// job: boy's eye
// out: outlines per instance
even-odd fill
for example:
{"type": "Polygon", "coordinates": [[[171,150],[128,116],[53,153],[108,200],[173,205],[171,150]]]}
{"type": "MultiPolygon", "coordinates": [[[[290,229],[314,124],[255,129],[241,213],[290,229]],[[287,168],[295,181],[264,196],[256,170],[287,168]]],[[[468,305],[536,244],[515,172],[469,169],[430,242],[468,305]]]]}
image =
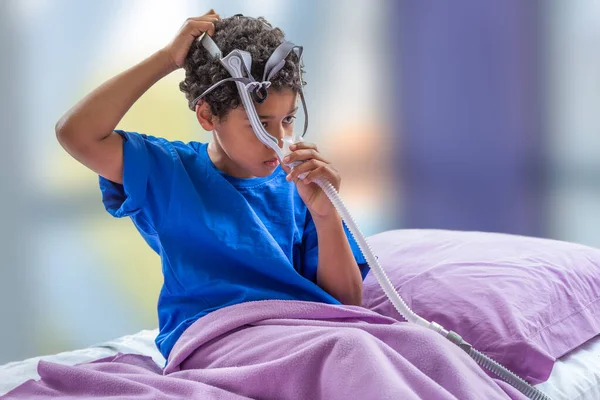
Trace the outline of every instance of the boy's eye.
{"type": "MultiPolygon", "coordinates": [[[[289,116],[284,119],[284,124],[285,124],[289,125],[293,123],[296,118],[296,116],[289,116]]],[[[267,128],[268,124],[269,123],[265,121],[261,122],[261,123],[264,128],[267,128]]]]}

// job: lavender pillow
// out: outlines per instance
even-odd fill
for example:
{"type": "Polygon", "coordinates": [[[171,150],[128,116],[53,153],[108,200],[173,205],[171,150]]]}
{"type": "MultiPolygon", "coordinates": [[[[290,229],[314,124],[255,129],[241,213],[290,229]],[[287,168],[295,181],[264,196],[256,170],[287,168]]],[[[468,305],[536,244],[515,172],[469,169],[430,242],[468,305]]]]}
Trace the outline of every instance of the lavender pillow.
{"type": "MultiPolygon", "coordinates": [[[[415,312],[429,321],[433,320],[461,335],[477,349],[492,357],[533,384],[548,380],[555,360],[600,333],[600,250],[576,244],[545,239],[491,233],[430,230],[397,230],[380,233],[369,238],[369,242],[395,287],[407,303],[415,312]]],[[[396,319],[403,320],[382,291],[373,273],[369,273],[364,282],[363,306],[396,319]]]]}

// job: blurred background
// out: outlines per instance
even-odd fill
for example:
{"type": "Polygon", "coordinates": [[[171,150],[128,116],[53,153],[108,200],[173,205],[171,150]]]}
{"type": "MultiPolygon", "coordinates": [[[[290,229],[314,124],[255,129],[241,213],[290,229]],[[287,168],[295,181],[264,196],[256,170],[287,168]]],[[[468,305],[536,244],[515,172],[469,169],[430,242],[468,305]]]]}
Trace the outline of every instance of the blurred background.
{"type": "MultiPolygon", "coordinates": [[[[77,348],[157,326],[156,302],[161,282],[159,257],[144,243],[129,219],[113,219],[102,206],[97,177],[69,157],[55,141],[54,126],[63,113],[105,80],[139,62],[168,43],[187,17],[200,15],[213,8],[224,17],[238,13],[264,17],[285,31],[289,39],[304,46],[310,127],[306,139],[318,143],[323,153],[335,163],[343,177],[342,194],[366,235],[400,228],[431,228],[488,231],[554,238],[600,247],[600,54],[600,1],[492,1],[280,0],[241,1],[155,0],[0,0],[0,363],[77,348]]],[[[178,86],[184,75],[180,69],[156,84],[133,107],[118,127],[177,140],[211,141],[211,134],[202,131],[178,86]]]]}

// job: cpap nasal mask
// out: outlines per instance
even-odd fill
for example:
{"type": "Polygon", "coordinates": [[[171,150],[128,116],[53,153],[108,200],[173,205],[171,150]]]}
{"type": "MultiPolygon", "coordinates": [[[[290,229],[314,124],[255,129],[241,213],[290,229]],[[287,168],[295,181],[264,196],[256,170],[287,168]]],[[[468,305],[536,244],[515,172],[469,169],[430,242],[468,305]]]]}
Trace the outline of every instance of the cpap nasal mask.
{"type": "MultiPolygon", "coordinates": [[[[308,113],[302,87],[299,92],[305,117],[302,137],[292,137],[286,136],[283,140],[283,150],[279,146],[279,141],[265,130],[255,109],[253,101],[263,103],[268,95],[267,89],[271,86],[270,79],[278,73],[285,64],[285,59],[293,50],[300,61],[302,56],[302,47],[287,41],[279,45],[271,55],[265,65],[262,81],[257,81],[251,74],[252,55],[248,52],[236,49],[231,51],[227,56],[223,57],[220,49],[208,34],[204,34],[200,40],[205,49],[215,58],[219,60],[231,76],[212,85],[192,102],[191,106],[194,110],[198,102],[222,83],[231,81],[235,82],[244,107],[257,138],[263,143],[274,150],[281,162],[289,152],[289,145],[301,141],[308,127],[308,113]]],[[[296,162],[288,165],[292,168],[300,163],[296,162]]],[[[302,75],[299,79],[302,83],[302,75]]]]}
{"type": "MultiPolygon", "coordinates": [[[[231,76],[214,84],[192,102],[192,110],[202,98],[224,82],[232,81],[236,83],[238,91],[254,132],[261,142],[275,151],[282,164],[284,156],[288,154],[290,145],[301,140],[301,137],[287,137],[283,139],[283,148],[279,148],[279,141],[265,130],[258,116],[253,102],[262,103],[268,96],[267,90],[271,84],[270,80],[285,64],[285,59],[293,51],[297,54],[299,64],[301,63],[302,47],[286,41],[279,45],[271,55],[265,66],[262,81],[257,81],[251,74],[252,57],[250,53],[237,49],[231,51],[227,56],[223,57],[220,49],[208,34],[204,34],[199,40],[205,49],[222,64],[231,76]]],[[[457,345],[471,356],[478,364],[492,372],[530,398],[537,400],[550,400],[547,396],[508,369],[474,348],[455,332],[447,330],[435,322],[429,322],[412,311],[396,291],[362,233],[337,192],[331,183],[324,179],[318,179],[314,182],[321,187],[337,210],[358,244],[370,267],[386,295],[403,318],[408,321],[436,331],[457,345]]],[[[305,115],[303,137],[306,132],[308,124],[308,113],[303,92],[300,88],[300,95],[305,115]]],[[[286,165],[292,169],[302,162],[294,162],[286,165]]]]}

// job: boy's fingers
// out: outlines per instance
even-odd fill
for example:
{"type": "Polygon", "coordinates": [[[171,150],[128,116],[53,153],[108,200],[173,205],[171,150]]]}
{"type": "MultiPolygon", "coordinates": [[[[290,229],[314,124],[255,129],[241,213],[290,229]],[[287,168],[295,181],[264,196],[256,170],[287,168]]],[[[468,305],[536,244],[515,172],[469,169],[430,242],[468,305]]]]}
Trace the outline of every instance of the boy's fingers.
{"type": "Polygon", "coordinates": [[[310,183],[315,180],[324,175],[325,175],[326,170],[327,169],[321,166],[311,171],[303,177],[302,182],[306,184],[310,183]]]}
{"type": "Polygon", "coordinates": [[[206,14],[202,16],[188,18],[188,20],[199,21],[216,21],[221,19],[219,14],[214,13],[212,14],[206,14]]]}
{"type": "Polygon", "coordinates": [[[303,163],[294,168],[286,177],[287,181],[296,181],[299,175],[310,172],[321,165],[327,165],[315,159],[311,160],[303,163]]]}
{"type": "Polygon", "coordinates": [[[200,36],[203,32],[207,32],[209,35],[213,35],[215,31],[215,28],[213,23],[212,22],[202,21],[193,21],[188,24],[193,32],[194,36],[200,36]]]}
{"type": "Polygon", "coordinates": [[[202,16],[204,17],[196,17],[188,18],[189,21],[202,22],[215,22],[220,20],[220,17],[216,16],[210,16],[206,17],[202,16]]]}
{"type": "Polygon", "coordinates": [[[315,181],[320,178],[324,178],[334,185],[335,188],[339,190],[340,182],[341,180],[338,172],[325,165],[322,165],[311,171],[305,176],[303,177],[302,182],[305,184],[309,184],[315,181]]]}
{"type": "Polygon", "coordinates": [[[283,159],[284,163],[287,163],[295,161],[304,161],[314,159],[321,161],[328,164],[330,162],[324,158],[316,149],[312,148],[304,148],[306,149],[295,150],[283,159]]]}
{"type": "Polygon", "coordinates": [[[307,142],[298,142],[290,146],[291,151],[292,150],[303,149],[313,149],[317,151],[318,151],[317,145],[313,143],[307,142]]]}

